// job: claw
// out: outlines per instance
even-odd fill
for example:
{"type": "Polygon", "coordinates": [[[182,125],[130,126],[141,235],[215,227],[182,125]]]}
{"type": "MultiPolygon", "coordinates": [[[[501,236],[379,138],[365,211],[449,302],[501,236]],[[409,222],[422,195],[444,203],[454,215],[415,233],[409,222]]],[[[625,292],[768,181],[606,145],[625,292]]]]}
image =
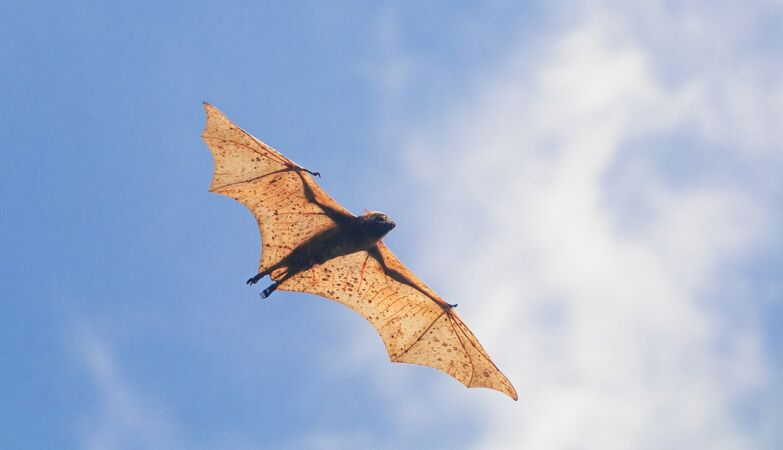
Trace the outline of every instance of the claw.
{"type": "Polygon", "coordinates": [[[305,168],[302,168],[300,169],[316,177],[321,177],[320,172],[315,172],[305,168]]]}
{"type": "Polygon", "coordinates": [[[251,286],[257,283],[263,276],[262,274],[257,274],[257,275],[247,280],[246,284],[249,286],[251,286]]]}
{"type": "Polygon", "coordinates": [[[275,282],[264,290],[260,294],[261,299],[265,299],[271,295],[271,293],[275,291],[279,284],[278,282],[275,282]]]}

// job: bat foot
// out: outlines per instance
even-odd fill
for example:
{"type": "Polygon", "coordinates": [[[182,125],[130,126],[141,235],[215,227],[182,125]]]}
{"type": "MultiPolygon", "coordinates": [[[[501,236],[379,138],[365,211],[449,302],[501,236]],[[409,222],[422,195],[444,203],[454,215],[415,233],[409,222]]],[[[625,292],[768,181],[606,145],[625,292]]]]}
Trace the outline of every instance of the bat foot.
{"type": "Polygon", "coordinates": [[[247,280],[246,284],[249,286],[251,286],[257,283],[264,275],[263,273],[260,273],[255,276],[247,280]]]}
{"type": "Polygon", "coordinates": [[[280,282],[276,282],[271,285],[262,291],[260,294],[261,299],[265,299],[269,297],[277,288],[280,282]]]}

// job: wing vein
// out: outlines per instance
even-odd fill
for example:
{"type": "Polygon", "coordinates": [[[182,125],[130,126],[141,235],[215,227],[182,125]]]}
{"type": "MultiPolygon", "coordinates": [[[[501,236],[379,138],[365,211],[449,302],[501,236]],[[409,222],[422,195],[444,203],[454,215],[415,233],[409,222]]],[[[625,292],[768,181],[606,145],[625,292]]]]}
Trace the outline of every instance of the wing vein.
{"type": "Polygon", "coordinates": [[[449,316],[449,323],[451,326],[460,343],[471,366],[471,375],[467,384],[469,388],[474,376],[475,368],[474,364],[461,338],[455,328],[453,322],[449,316]]]}
{"type": "MultiPolygon", "coordinates": [[[[377,307],[379,308],[383,304],[390,298],[396,294],[396,292],[386,285],[383,290],[378,292],[382,292],[384,290],[389,289],[391,292],[380,300],[377,307]]],[[[382,310],[384,311],[387,309],[385,308],[382,310]]]]}
{"type": "MultiPolygon", "coordinates": [[[[386,312],[388,312],[391,307],[405,297],[399,296],[397,298],[386,306],[385,306],[383,311],[386,312]]],[[[391,295],[395,295],[397,294],[396,292],[391,295]]],[[[400,310],[396,311],[399,312],[399,311],[400,310]]]]}
{"type": "Polygon", "coordinates": [[[226,187],[229,187],[241,184],[254,182],[267,176],[285,172],[293,171],[297,169],[291,167],[281,169],[277,170],[267,173],[261,175],[250,179],[225,184],[221,186],[215,188],[215,190],[222,189],[226,187]]]}
{"type": "MultiPolygon", "coordinates": [[[[214,136],[201,135],[203,139],[207,139],[218,140],[236,145],[242,147],[268,159],[289,167],[297,167],[294,163],[281,155],[280,157],[271,151],[271,148],[267,148],[264,146],[260,146],[264,151],[260,151],[256,148],[254,148],[241,142],[214,136]]],[[[259,142],[248,133],[241,129],[239,129],[243,134],[251,138],[257,144],[259,142]]]]}
{"type": "Polygon", "coordinates": [[[445,311],[438,315],[424,331],[397,357],[399,358],[405,355],[414,345],[420,341],[423,337],[445,313],[445,311]]]}
{"type": "MultiPolygon", "coordinates": [[[[393,313],[389,319],[384,323],[383,327],[384,327],[394,320],[396,319],[398,320],[400,319],[396,316],[401,313],[403,311],[409,306],[404,303],[403,303],[400,309],[393,313]]],[[[401,299],[399,299],[394,302],[395,303],[401,299]]]]}
{"type": "Polygon", "coordinates": [[[474,342],[478,342],[474,335],[470,331],[465,324],[460,321],[458,324],[459,328],[461,329],[463,333],[468,339],[472,347],[494,365],[494,363],[485,351],[477,346],[474,342]]]}

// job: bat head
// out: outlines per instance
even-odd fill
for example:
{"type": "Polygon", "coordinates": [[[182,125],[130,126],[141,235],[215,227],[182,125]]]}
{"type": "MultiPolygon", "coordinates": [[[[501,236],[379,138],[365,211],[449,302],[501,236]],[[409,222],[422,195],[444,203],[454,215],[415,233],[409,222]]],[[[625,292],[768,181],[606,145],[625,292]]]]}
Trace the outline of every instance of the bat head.
{"type": "Polygon", "coordinates": [[[375,211],[365,211],[364,215],[360,217],[364,228],[369,231],[372,235],[377,236],[379,240],[396,226],[395,222],[390,217],[383,213],[375,211]]]}

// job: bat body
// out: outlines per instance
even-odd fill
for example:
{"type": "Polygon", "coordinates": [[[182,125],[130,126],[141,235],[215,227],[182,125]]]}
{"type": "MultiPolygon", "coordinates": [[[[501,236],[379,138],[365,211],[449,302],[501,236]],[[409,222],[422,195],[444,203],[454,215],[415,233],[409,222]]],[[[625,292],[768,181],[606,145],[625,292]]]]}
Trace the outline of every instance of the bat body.
{"type": "Polygon", "coordinates": [[[248,280],[247,284],[252,285],[265,276],[278,271],[274,276],[277,281],[260,293],[262,298],[266,298],[282,283],[289,278],[335,258],[349,255],[357,252],[366,251],[369,257],[374,257],[377,261],[382,262],[382,257],[376,246],[383,236],[395,227],[395,223],[385,214],[376,212],[357,217],[338,214],[334,216],[336,223],[315,235],[295,248],[278,263],[248,280]]]}
{"type": "Polygon", "coordinates": [[[381,240],[396,225],[389,217],[380,212],[369,212],[361,216],[354,216],[325,193],[310,175],[319,175],[300,166],[238,127],[216,108],[206,103],[207,123],[202,137],[210,148],[215,162],[215,170],[210,190],[237,200],[250,209],[257,221],[262,240],[262,251],[258,273],[246,282],[251,285],[268,275],[274,282],[260,294],[264,299],[277,289],[311,293],[334,300],[352,309],[366,318],[381,336],[391,361],[425,365],[443,371],[469,387],[483,387],[498,390],[516,400],[518,395],[510,382],[498,369],[475,337],[454,311],[455,306],[446,302],[403,265],[381,240]]]}

